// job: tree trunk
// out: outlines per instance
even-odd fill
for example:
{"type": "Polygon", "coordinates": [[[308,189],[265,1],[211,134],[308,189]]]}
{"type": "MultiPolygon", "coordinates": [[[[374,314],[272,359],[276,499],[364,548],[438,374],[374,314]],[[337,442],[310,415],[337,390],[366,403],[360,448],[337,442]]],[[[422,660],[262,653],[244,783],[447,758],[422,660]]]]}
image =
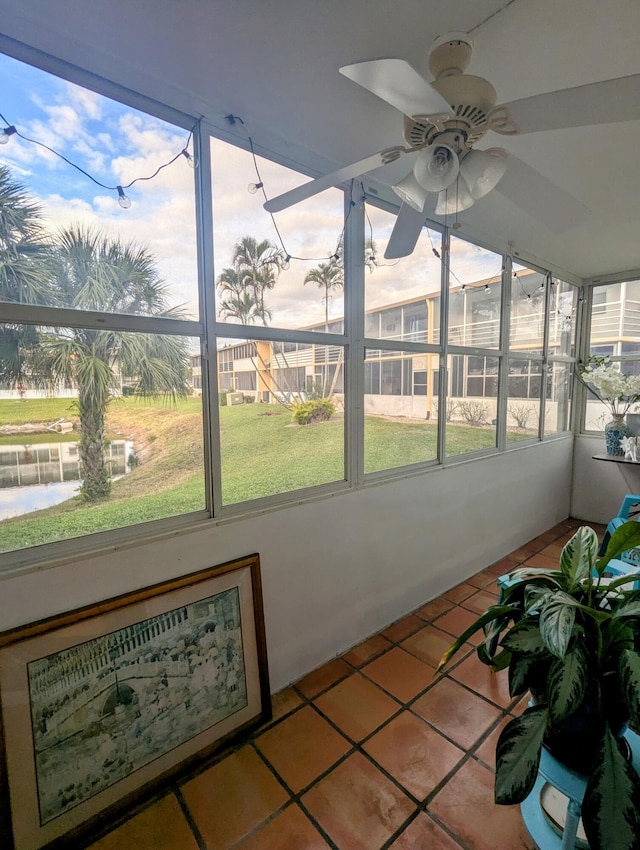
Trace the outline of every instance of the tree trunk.
{"type": "Polygon", "coordinates": [[[80,489],[80,495],[83,502],[94,502],[107,497],[110,493],[111,483],[109,471],[105,462],[105,409],[96,409],[95,402],[91,402],[81,390],[79,398],[79,409],[81,433],[79,445],[79,452],[83,482],[80,489]]]}

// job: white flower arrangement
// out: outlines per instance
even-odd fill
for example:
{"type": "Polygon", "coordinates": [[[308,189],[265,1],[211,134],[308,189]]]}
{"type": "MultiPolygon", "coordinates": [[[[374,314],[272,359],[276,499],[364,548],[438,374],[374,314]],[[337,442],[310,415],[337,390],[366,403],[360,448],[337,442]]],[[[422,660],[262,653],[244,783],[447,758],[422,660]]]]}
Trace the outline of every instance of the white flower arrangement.
{"type": "Polygon", "coordinates": [[[607,355],[606,357],[590,357],[586,367],[578,367],[577,375],[580,381],[602,402],[608,406],[614,416],[626,414],[632,406],[640,401],[640,375],[623,374],[618,363],[613,363],[607,355]]]}

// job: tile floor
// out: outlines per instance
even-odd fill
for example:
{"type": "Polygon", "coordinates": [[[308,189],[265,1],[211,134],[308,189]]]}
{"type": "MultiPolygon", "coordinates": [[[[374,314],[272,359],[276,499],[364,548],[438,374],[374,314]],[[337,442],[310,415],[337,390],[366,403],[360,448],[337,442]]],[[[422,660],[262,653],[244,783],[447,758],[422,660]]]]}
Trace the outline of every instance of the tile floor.
{"type": "MultiPolygon", "coordinates": [[[[495,578],[522,563],[555,567],[560,550],[580,523],[567,520],[304,678],[273,697],[274,720],[196,775],[185,777],[167,793],[90,846],[94,850],[342,850],[535,850],[520,818],[518,807],[496,807],[493,802],[494,745],[503,726],[526,705],[526,697],[516,702],[509,697],[506,673],[493,674],[477,660],[472,645],[460,652],[447,672],[434,680],[434,668],[453,638],[496,598],[495,578]]],[[[601,537],[604,528],[593,526],[601,537]]]]}

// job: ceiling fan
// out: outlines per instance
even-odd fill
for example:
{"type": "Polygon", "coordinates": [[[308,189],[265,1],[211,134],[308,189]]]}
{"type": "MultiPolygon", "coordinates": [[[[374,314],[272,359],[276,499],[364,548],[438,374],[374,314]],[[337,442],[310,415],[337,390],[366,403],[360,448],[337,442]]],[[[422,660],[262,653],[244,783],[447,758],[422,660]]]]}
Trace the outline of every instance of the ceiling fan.
{"type": "Polygon", "coordinates": [[[435,79],[430,85],[403,59],[384,59],[361,62],[340,68],[340,73],[404,113],[403,134],[408,146],[392,147],[302,185],[264,203],[265,210],[276,213],[317,193],[411,154],[414,167],[392,188],[403,202],[384,255],[388,260],[412,253],[427,215],[454,216],[466,209],[494,189],[554,230],[561,231],[585,221],[591,213],[581,202],[503,148],[479,149],[475,146],[489,130],[505,136],[549,130],[640,119],[640,74],[551,92],[497,105],[497,95],[491,83],[480,77],[464,74],[472,55],[473,40],[464,32],[451,32],[435,40],[429,51],[429,68],[435,79]]]}

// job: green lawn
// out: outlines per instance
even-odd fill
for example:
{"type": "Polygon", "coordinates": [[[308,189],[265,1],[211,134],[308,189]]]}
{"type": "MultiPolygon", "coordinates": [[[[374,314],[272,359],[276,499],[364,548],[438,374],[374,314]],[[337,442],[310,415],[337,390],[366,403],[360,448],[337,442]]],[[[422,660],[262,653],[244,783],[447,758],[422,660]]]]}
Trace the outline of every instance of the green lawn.
{"type": "MultiPolygon", "coordinates": [[[[0,551],[7,551],[204,509],[202,409],[200,399],[187,399],[173,406],[150,405],[130,398],[114,400],[109,409],[107,423],[109,436],[133,438],[141,461],[136,469],[113,484],[110,500],[87,507],[74,498],[57,506],[0,522],[0,551]]],[[[220,407],[223,502],[229,504],[344,479],[344,432],[342,416],[335,416],[331,421],[307,426],[291,425],[289,411],[277,405],[254,404],[220,407]]],[[[435,423],[366,417],[365,440],[365,468],[367,472],[392,468],[435,458],[437,433],[435,423]]],[[[0,404],[0,425],[42,421],[49,424],[62,417],[78,421],[70,400],[47,400],[12,402],[0,404]]],[[[494,446],[495,429],[448,424],[447,429],[447,455],[494,446]]],[[[1,436],[1,444],[72,440],[76,435],[50,435],[1,436]]]]}

